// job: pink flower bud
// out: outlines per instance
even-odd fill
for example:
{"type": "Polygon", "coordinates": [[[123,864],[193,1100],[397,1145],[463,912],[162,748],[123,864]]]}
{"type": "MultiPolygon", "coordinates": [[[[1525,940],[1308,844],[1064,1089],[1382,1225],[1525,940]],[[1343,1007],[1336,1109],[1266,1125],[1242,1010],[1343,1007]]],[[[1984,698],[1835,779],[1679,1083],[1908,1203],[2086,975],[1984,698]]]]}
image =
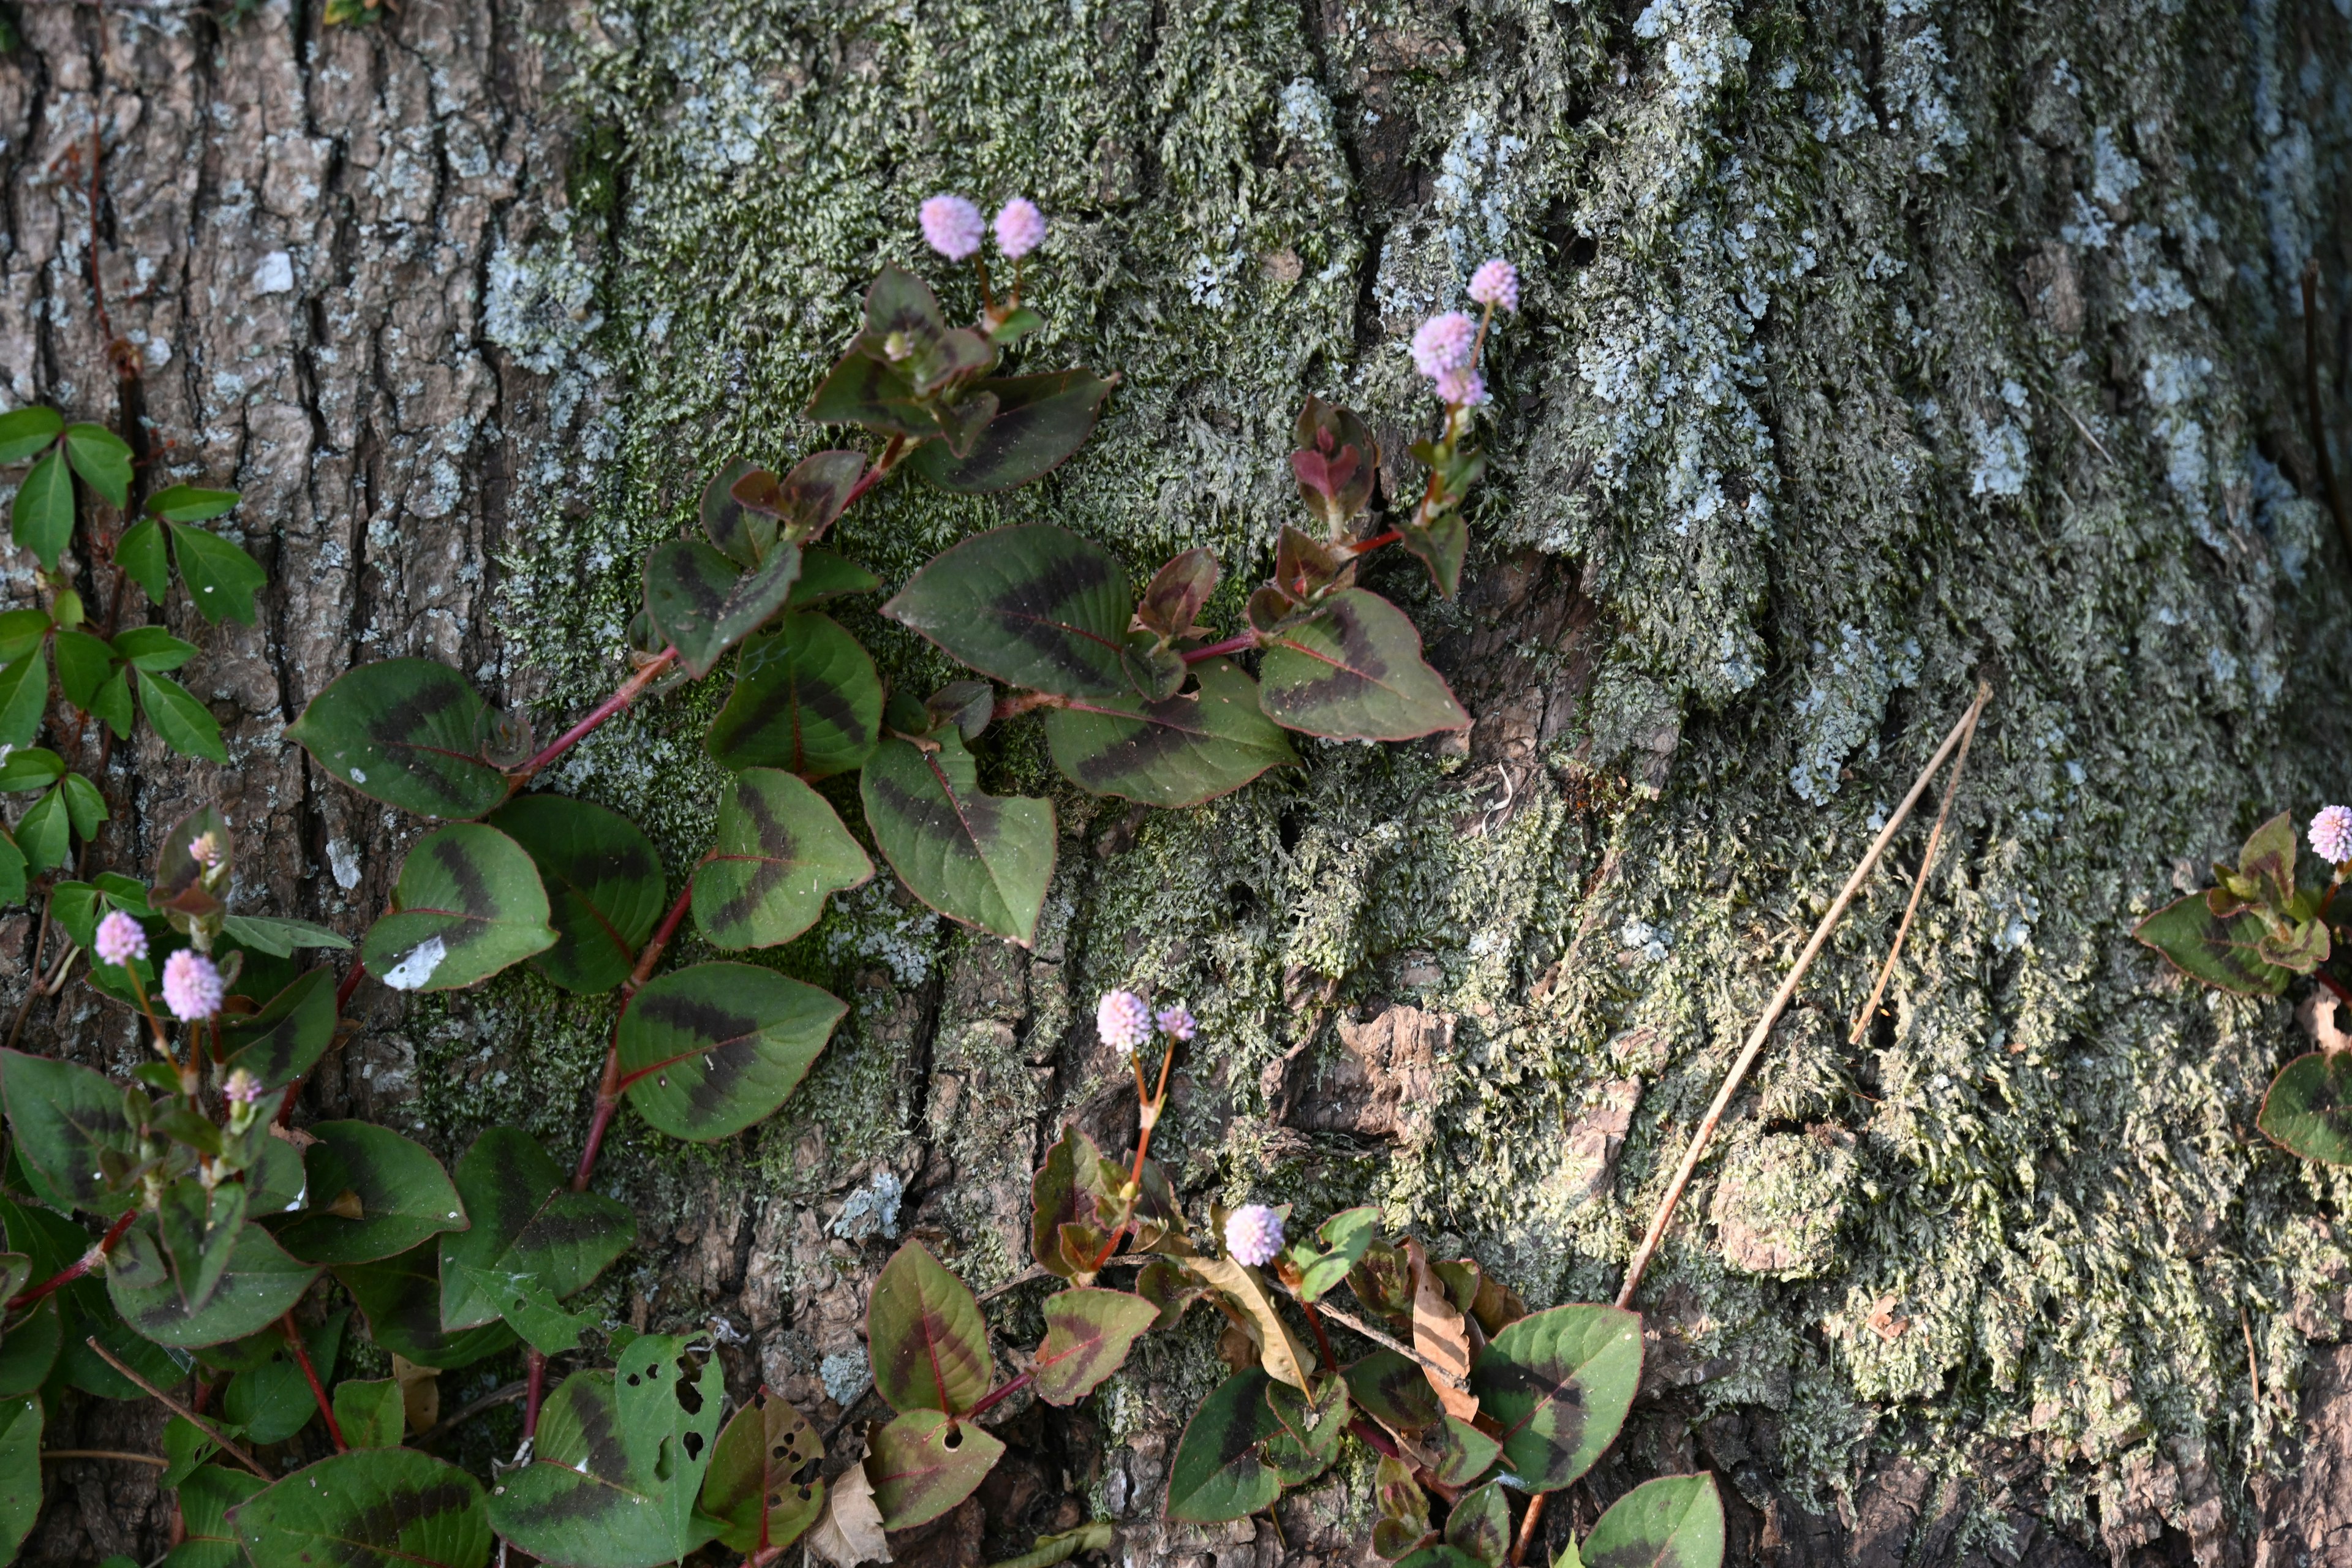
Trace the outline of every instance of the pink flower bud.
{"type": "Polygon", "coordinates": [[[923,202],[919,211],[919,224],[925,240],[934,250],[953,262],[971,257],[981,246],[983,231],[982,220],[977,208],[968,198],[953,194],[940,194],[923,202]]]}
{"type": "Polygon", "coordinates": [[[1228,1215],[1223,1230],[1226,1253],[1234,1260],[1248,1267],[1260,1267],[1271,1261],[1281,1250],[1284,1241],[1284,1225],[1280,1215],[1269,1206],[1253,1204],[1241,1206],[1228,1215]]]}
{"type": "Polygon", "coordinates": [[[223,1091],[226,1099],[234,1104],[251,1105],[263,1098],[264,1089],[261,1081],[244,1068],[238,1068],[230,1074],[223,1091]]]}
{"type": "Polygon", "coordinates": [[[199,836],[189,844],[187,851],[190,858],[198,864],[210,868],[221,859],[221,850],[215,836],[209,832],[199,836]]]}
{"type": "Polygon", "coordinates": [[[188,948],[173,952],[165,963],[163,974],[163,992],[166,1005],[174,1016],[184,1021],[194,1021],[212,1016],[219,1011],[225,989],[218,970],[209,958],[188,948]]]}
{"type": "Polygon", "coordinates": [[[1045,231],[1045,220],[1038,207],[1026,198],[1016,197],[1005,203],[995,217],[993,225],[998,248],[1006,258],[1017,259],[1034,252],[1042,245],[1045,231]]]}
{"type": "Polygon", "coordinates": [[[1467,314],[1452,310],[1425,321],[1413,335],[1410,351],[1418,372],[1433,379],[1446,371],[1467,366],[1476,339],[1477,326],[1467,314]]]}
{"type": "Polygon", "coordinates": [[[1177,1041],[1190,1042],[1197,1034],[1197,1023],[1188,1008],[1180,1004],[1159,1011],[1155,1016],[1155,1022],[1160,1030],[1177,1041]]]}
{"type": "Polygon", "coordinates": [[[1471,300],[1482,305],[1490,305],[1507,312],[1516,312],[1518,307],[1519,279],[1514,265],[1498,258],[1486,260],[1473,274],[1468,289],[1471,300]]]}
{"type": "Polygon", "coordinates": [[[136,919],[124,911],[118,910],[110,912],[100,921],[95,933],[93,946],[97,958],[105,964],[127,965],[148,956],[149,945],[145,932],[136,919]]]}
{"type": "Polygon", "coordinates": [[[1488,399],[1482,375],[1476,370],[1466,367],[1456,367],[1441,373],[1436,379],[1435,391],[1442,400],[1450,405],[1470,406],[1482,405],[1488,399]]]}
{"type": "Polygon", "coordinates": [[[2311,820],[2308,829],[2308,841],[2314,852],[2332,863],[2340,865],[2352,858],[2352,809],[2341,805],[2331,805],[2323,807],[2311,820]]]}
{"type": "Polygon", "coordinates": [[[1117,989],[1105,993],[1098,1003],[1097,1023],[1098,1036],[1104,1043],[1122,1055],[1131,1055],[1149,1039],[1154,1024],[1150,1009],[1142,997],[1130,991],[1117,989]]]}

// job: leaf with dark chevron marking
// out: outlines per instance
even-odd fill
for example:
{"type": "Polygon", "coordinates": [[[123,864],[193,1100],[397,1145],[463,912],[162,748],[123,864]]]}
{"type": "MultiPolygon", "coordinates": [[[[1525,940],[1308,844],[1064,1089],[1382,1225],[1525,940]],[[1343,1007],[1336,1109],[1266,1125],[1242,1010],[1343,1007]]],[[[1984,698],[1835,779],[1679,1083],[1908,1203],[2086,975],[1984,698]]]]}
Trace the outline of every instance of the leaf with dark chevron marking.
{"type": "Polygon", "coordinates": [[[1102,405],[1117,383],[1079,367],[1057,373],[984,379],[972,384],[976,392],[994,394],[998,408],[967,454],[958,458],[943,444],[927,444],[916,449],[908,466],[932,485],[957,493],[991,493],[1039,479],[1076,452],[1091,435],[1102,405]]]}
{"type": "Polygon", "coordinates": [[[309,1129],[316,1140],[304,1149],[307,1207],[275,1231],[281,1247],[303,1261],[329,1265],[360,1264],[394,1257],[443,1232],[464,1229],[467,1223],[456,1188],[430,1151],[387,1128],[355,1121],[316,1122],[309,1129]],[[355,1201],[359,1213],[349,1217],[334,1209],[355,1201]]]}
{"type": "Polygon", "coordinates": [[[228,1510],[228,1527],[253,1563],[336,1563],[341,1568],[484,1568],[494,1546],[489,1516],[481,1485],[457,1466],[412,1448],[382,1448],[339,1454],[293,1472],[228,1510]]]}
{"type": "Polygon", "coordinates": [[[1471,1372],[1471,1388],[1485,1413],[1500,1423],[1504,1465],[1525,1490],[1541,1492],[1570,1486],[1590,1469],[1618,1435],[1640,1381],[1643,1355],[1640,1315],[1612,1307],[1578,1303],[1537,1313],[1510,1323],[1486,1345],[1471,1372]]]}
{"type": "Polygon", "coordinates": [[[1055,815],[1050,802],[1024,797],[994,797],[979,793],[974,760],[959,734],[949,729],[935,735],[938,750],[929,752],[894,736],[881,742],[861,775],[861,799],[877,843],[906,886],[932,909],[1027,946],[1032,942],[1053,870],[1055,844],[1055,815]]]}
{"type": "Polygon", "coordinates": [[[508,777],[481,754],[490,716],[489,707],[457,671],[431,659],[398,658],[362,666],[339,678],[311,700],[299,720],[286,731],[325,770],[367,796],[421,816],[461,820],[478,816],[503,802],[509,792],[508,777]]]}
{"type": "Polygon", "coordinates": [[[615,1037],[628,1100],[646,1123],[675,1137],[700,1142],[726,1137],[767,1117],[798,1087],[846,1009],[842,1002],[822,990],[755,965],[714,962],[661,975],[639,992],[625,1012],[615,1037]]]}
{"type": "Polygon", "coordinates": [[[790,1405],[764,1390],[737,1413],[720,1435],[703,1485],[699,1507],[720,1525],[719,1540],[733,1552],[748,1556],[792,1544],[824,1510],[826,1488],[814,1468],[824,1457],[815,1428],[790,1405]]]}
{"type": "Polygon", "coordinates": [[[2280,1071],[2264,1096],[2256,1124],[2261,1131],[2284,1149],[2305,1159],[2333,1165],[2352,1165],[2352,1052],[2317,1051],[2297,1057],[2280,1071]]]}
{"type": "Polygon", "coordinates": [[[223,1068],[232,1070],[242,1068],[260,1081],[265,1094],[281,1089],[310,1070],[332,1041],[336,1021],[335,976],[331,969],[312,969],[279,992],[257,1013],[236,1017],[225,1016],[217,1021],[223,1068]]]}
{"type": "Polygon", "coordinates": [[[874,592],[882,586],[882,579],[866,567],[855,563],[837,552],[823,546],[803,546],[802,572],[787,599],[787,609],[799,611],[833,599],[874,592]]]}
{"type": "Polygon", "coordinates": [[[1064,696],[1117,696],[1132,689],[1121,652],[1134,606],[1126,569],[1101,547],[1065,529],[1048,523],[1003,528],[966,539],[925,564],[881,612],[919,633],[975,670],[1006,683],[1064,696]]]}
{"type": "Polygon", "coordinates": [[[243,1224],[222,1272],[201,1307],[191,1310],[157,1237],[157,1218],[152,1213],[132,1225],[110,1258],[107,1293],[122,1319],[144,1339],[174,1349],[194,1349],[241,1339],[259,1331],[290,1309],[317,1277],[320,1269],[289,1257],[257,1224],[243,1224]]]}
{"type": "Polygon", "coordinates": [[[875,1434],[866,1469],[886,1531],[912,1530],[941,1517],[976,1492],[1005,1449],[1002,1441],[977,1425],[928,1408],[901,1413],[875,1434]]]}
{"type": "Polygon", "coordinates": [[[2247,909],[2225,918],[2212,915],[2206,894],[2197,893],[2172,901],[2142,921],[2133,932],[2137,941],[2158,951],[2181,972],[2206,984],[2240,994],[2275,995],[2293,979],[2292,972],[2262,957],[2261,945],[2269,930],[2263,916],[2247,909]]]}
{"type": "Polygon", "coordinates": [[[874,876],[871,862],[826,800],[795,775],[772,768],[751,768],[730,780],[721,797],[712,849],[694,873],[693,905],[697,924],[712,944],[725,950],[772,946],[794,939],[814,923],[830,894],[863,885],[874,876]]]}
{"type": "Polygon", "coordinates": [[[1402,741],[1468,727],[1472,721],[1441,676],[1423,660],[1421,636],[1410,618],[1389,601],[1363,589],[1345,589],[1327,599],[1318,614],[1263,636],[1260,698],[1265,713],[1286,728],[1337,739],[1402,741]]]}
{"type": "Polygon", "coordinates": [[[1581,1545],[1580,1561],[1585,1568],[1719,1568],[1725,1554],[1725,1521],[1719,1491],[1712,1474],[1663,1477],[1643,1483],[1623,1495],[1601,1516],[1581,1545]]]}
{"type": "Polygon", "coordinates": [[[1070,706],[1047,709],[1043,718],[1053,759],[1064,774],[1088,791],[1169,808],[1193,805],[1236,789],[1273,766],[1298,766],[1298,759],[1284,731],[1261,711],[1256,683],[1230,660],[1217,658],[1192,667],[1201,689],[1156,701],[1134,697],[1070,699],[1070,706]]]}
{"type": "Polygon", "coordinates": [[[16,1153],[36,1194],[58,1208],[111,1215],[138,1202],[136,1184],[121,1194],[103,1172],[110,1154],[116,1172],[124,1173],[140,1159],[140,1137],[125,1118],[122,1090],[99,1071],[60,1058],[0,1049],[0,1086],[16,1153]]]}
{"type": "Polygon", "coordinates": [[[509,837],[485,825],[463,824],[437,829],[415,844],[404,863],[395,894],[396,911],[378,920],[362,942],[361,954],[369,970],[394,989],[439,991],[472,984],[555,944],[546,890],[529,854],[509,837]]]}
{"type": "Polygon", "coordinates": [[[1265,1445],[1283,1430],[1265,1396],[1271,1380],[1261,1369],[1250,1368],[1228,1377],[1202,1405],[1186,1427],[1171,1467],[1165,1513],[1171,1520],[1193,1523],[1219,1523],[1245,1517],[1274,1503],[1282,1491],[1279,1475],[1265,1455],[1265,1445]]]}
{"type": "Polygon", "coordinates": [[[814,611],[785,614],[772,632],[750,638],[740,654],[738,679],[726,705],[712,722],[705,743],[711,756],[723,767],[777,766],[812,781],[863,766],[880,736],[884,690],[874,663],[861,645],[830,617],[814,611]]]}
{"type": "Polygon", "coordinates": [[[745,572],[714,547],[697,540],[680,540],[661,546],[648,556],[645,569],[646,605],[659,635],[677,649],[682,665],[698,679],[707,675],[727,649],[742,641],[782,608],[801,569],[798,547],[782,540],[767,552],[759,566],[745,572]]]}
{"type": "Polygon", "coordinates": [[[985,1322],[969,1288],[917,1241],[908,1241],[887,1262],[869,1293],[867,1341],[875,1387],[897,1411],[931,1410],[959,1415],[973,1408],[989,1392],[994,1376],[985,1322]]]}
{"type": "Polygon", "coordinates": [[[443,1270],[436,1246],[429,1243],[399,1257],[375,1263],[339,1268],[332,1271],[366,1318],[368,1337],[379,1348],[425,1367],[446,1371],[468,1365],[515,1343],[516,1334],[497,1318],[469,1330],[450,1333],[442,1328],[443,1270]]]}
{"type": "Polygon", "coordinates": [[[835,449],[818,452],[806,457],[781,479],[766,469],[754,469],[740,477],[731,488],[731,498],[749,510],[773,520],[777,532],[803,545],[821,536],[845,508],[866,468],[866,457],[859,451],[835,449]]]}
{"type": "Polygon", "coordinates": [[[611,989],[625,979],[666,906],[667,889],[661,861],[654,845],[632,821],[600,805],[549,793],[520,796],[489,816],[488,825],[507,834],[523,847],[536,866],[547,896],[556,942],[530,960],[533,968],[564,990],[588,994],[611,989]]]}
{"type": "Polygon", "coordinates": [[[500,1303],[473,1289],[451,1265],[462,1263],[493,1275],[533,1275],[548,1293],[560,1300],[587,1287],[634,1243],[635,1215],[625,1204],[592,1192],[574,1192],[566,1173],[528,1134],[513,1128],[493,1128],[483,1131],[452,1172],[470,1228],[444,1234],[438,1244],[443,1265],[437,1323],[452,1332],[496,1322],[500,1316],[500,1303]]]}
{"type": "Polygon", "coordinates": [[[1047,1295],[1043,1310],[1048,1331],[1035,1355],[1037,1396],[1051,1405],[1067,1406],[1091,1392],[1123,1364],[1135,1341],[1159,1321],[1159,1308],[1145,1299],[1124,1291],[1080,1286],[1047,1295]]]}

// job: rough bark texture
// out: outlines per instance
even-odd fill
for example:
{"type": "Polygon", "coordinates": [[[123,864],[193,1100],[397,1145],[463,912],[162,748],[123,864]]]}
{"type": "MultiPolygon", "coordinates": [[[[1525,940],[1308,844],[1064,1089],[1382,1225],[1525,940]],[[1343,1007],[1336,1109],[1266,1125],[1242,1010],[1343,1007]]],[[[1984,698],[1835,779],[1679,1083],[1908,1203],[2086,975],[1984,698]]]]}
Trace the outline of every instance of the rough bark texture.
{"type": "MultiPolygon", "coordinates": [[[[1370,1199],[1544,1302],[1607,1295],[1718,1075],[1815,916],[1980,676],[1998,691],[1886,1016],[1859,1050],[1843,1044],[1901,907],[1921,829],[1832,944],[1647,1279],[1651,1390],[1619,1451],[1552,1521],[1558,1531],[1661,1468],[1717,1469],[1743,1560],[1801,1563],[2348,1563],[2339,1359],[2352,1268],[2346,1179],[2268,1151],[2251,1129],[2262,1086],[2295,1043],[2289,1010],[2182,989],[2127,932],[2263,816],[2345,794],[2347,563],[2315,494],[2294,283],[2311,257],[2341,302],[2352,254],[2352,20],[2342,0],[2012,6],[1992,0],[1348,5],[1237,0],[408,5],[381,26],[330,30],[278,0],[227,20],[171,6],[29,5],[0,76],[5,395],[140,430],[165,476],[243,488],[242,528],[275,578],[263,626],[200,637],[235,772],[121,758],[103,863],[134,868],[186,803],[216,793],[247,845],[247,897],[357,931],[380,906],[413,826],[341,792],[279,737],[313,692],[356,660],[411,652],[450,658],[551,726],[615,680],[642,549],[680,530],[703,475],[733,451],[778,463],[820,439],[797,414],[880,260],[914,258],[913,205],[937,188],[1035,195],[1055,224],[1034,290],[1055,324],[1034,361],[1082,360],[1126,377],[1094,446],[1042,487],[980,502],[893,485],[848,520],[842,542],[891,579],[973,528],[1050,517],[1150,562],[1203,542],[1248,581],[1288,509],[1284,435],[1307,390],[1366,408],[1397,455],[1429,415],[1401,341],[1489,252],[1522,260],[1528,310],[1497,344],[1492,485],[1463,603],[1433,602],[1408,562],[1381,568],[1480,721],[1464,746],[1307,746],[1308,768],[1184,815],[1135,815],[1055,784],[1032,729],[991,737],[989,775],[1056,796],[1062,865],[1033,952],[962,934],[877,886],[777,958],[853,1001],[852,1018],[783,1115],[724,1146],[684,1148],[622,1119],[599,1183],[637,1205],[646,1245],[609,1279],[614,1320],[713,1331],[739,1394],[761,1380],[830,1423],[862,1387],[864,1288],[898,1237],[923,1237],[982,1288],[1022,1270],[1028,1171],[1066,1119],[1124,1145],[1134,1112],[1087,1023],[1098,989],[1142,981],[1188,997],[1205,1025],[1160,1142],[1192,1196],[1294,1201],[1306,1215],[1370,1199]],[[117,395],[89,287],[92,131],[103,147],[96,268],[142,374],[117,395]]],[[[1158,1522],[1171,1443],[1217,1363],[1197,1318],[1075,1415],[1005,1406],[1017,1461],[900,1561],[972,1563],[1093,1514],[1118,1521],[1126,1562],[1354,1562],[1370,1475],[1343,1475],[1221,1535],[1158,1522]]],[[[317,1079],[302,1112],[386,1119],[452,1153],[502,1120],[576,1148],[609,1010],[514,976],[437,1005],[362,993],[371,1027],[317,1079]]],[[[552,782],[638,816],[681,868],[701,847],[718,790],[699,735],[721,692],[700,689],[606,728],[552,782]]],[[[146,1474],[61,1465],[28,1562],[154,1554],[167,1517],[146,1474]]],[[[78,987],[31,1013],[32,1047],[126,1063],[123,1023],[78,987]]],[[[51,1443],[137,1443],[148,1415],[89,1402],[59,1414],[51,1443]]],[[[896,678],[921,691],[944,667],[866,613],[850,617],[896,678]]],[[[5,999],[22,994],[36,922],[0,916],[5,999]]],[[[2336,309],[2320,371],[2342,393],[2352,311],[2336,309]]],[[[448,1378],[453,1405],[513,1374],[498,1362],[448,1378]]],[[[1034,1307],[1012,1295],[1006,1344],[1034,1342],[1034,1307]]],[[[506,1412],[474,1429],[477,1464],[514,1430],[506,1412]]],[[[27,601],[30,562],[11,555],[0,598],[27,601]]]]}

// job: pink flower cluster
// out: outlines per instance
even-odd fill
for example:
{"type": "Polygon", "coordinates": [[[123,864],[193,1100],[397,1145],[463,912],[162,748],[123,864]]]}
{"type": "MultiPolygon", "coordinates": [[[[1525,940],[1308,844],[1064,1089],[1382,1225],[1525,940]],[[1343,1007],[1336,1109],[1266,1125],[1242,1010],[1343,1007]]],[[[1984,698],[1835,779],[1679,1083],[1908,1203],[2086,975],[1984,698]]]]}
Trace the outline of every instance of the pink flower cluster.
{"type": "Polygon", "coordinates": [[[1149,1040],[1155,1023],[1149,1004],[1138,994],[1120,988],[1105,993],[1098,1002],[1097,1023],[1098,1037],[1120,1055],[1131,1055],[1149,1040]]]}
{"type": "Polygon", "coordinates": [[[149,946],[145,932],[136,919],[123,910],[110,911],[100,922],[94,935],[93,949],[99,961],[107,964],[126,965],[148,957],[149,946]]]}
{"type": "Polygon", "coordinates": [[[164,962],[162,986],[166,1005],[177,1019],[191,1022],[213,1016],[219,1012],[226,988],[218,970],[209,958],[188,948],[173,952],[164,962]]]}
{"type": "Polygon", "coordinates": [[[2352,809],[2341,805],[2330,805],[2324,807],[2312,818],[2307,830],[2308,842],[2314,852],[2333,864],[2340,865],[2352,860],[2352,809]]]}
{"type": "MultiPolygon", "coordinates": [[[[950,261],[961,261],[978,252],[987,229],[978,208],[969,198],[951,193],[941,193],[924,201],[919,210],[919,221],[926,244],[950,261]]],[[[1018,259],[1033,252],[1045,241],[1045,223],[1040,209],[1027,198],[1016,197],[1003,205],[995,217],[993,226],[999,250],[1008,259],[1018,259]]]]}
{"type": "MultiPolygon", "coordinates": [[[[1479,324],[1461,311],[1447,311],[1424,321],[1415,332],[1409,349],[1417,372],[1433,382],[1437,396],[1452,406],[1474,406],[1486,402],[1486,388],[1475,363],[1479,344],[1479,324]]],[[[1484,262],[1473,275],[1468,290],[1473,300],[1491,310],[1517,311],[1519,295],[1519,277],[1511,263],[1498,258],[1484,262]]]]}
{"type": "Polygon", "coordinates": [[[1281,1215],[1267,1205],[1253,1204],[1241,1206],[1228,1214],[1224,1227],[1225,1250],[1232,1259],[1247,1267],[1261,1267],[1272,1260],[1280,1251],[1284,1243],[1284,1226],[1281,1215]]]}

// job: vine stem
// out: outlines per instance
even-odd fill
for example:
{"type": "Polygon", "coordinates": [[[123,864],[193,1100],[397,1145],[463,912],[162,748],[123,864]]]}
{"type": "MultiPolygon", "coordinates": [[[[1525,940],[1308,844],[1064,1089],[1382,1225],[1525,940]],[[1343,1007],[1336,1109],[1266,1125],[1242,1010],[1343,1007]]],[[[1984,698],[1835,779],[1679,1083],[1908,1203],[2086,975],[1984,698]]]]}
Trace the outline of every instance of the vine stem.
{"type": "Polygon", "coordinates": [[[1255,647],[1258,639],[1254,630],[1214,643],[1183,652],[1181,657],[1188,666],[1212,658],[1245,651],[1255,647]]]}
{"type": "Polygon", "coordinates": [[[992,1390],[975,1404],[964,1415],[963,1419],[976,1419],[985,1412],[1033,1383],[1035,1375],[1034,1370],[1022,1373],[1014,1379],[992,1390]]]}
{"type": "Polygon", "coordinates": [[[85,1340],[90,1349],[120,1373],[170,1411],[195,1426],[200,1432],[267,1483],[275,1479],[252,1456],[201,1416],[144,1378],[105,1348],[93,1334],[85,1340]]]}
{"type": "Polygon", "coordinates": [[[290,1310],[281,1318],[281,1329],[311,1391],[336,1451],[340,1454],[350,1451],[328,1396],[319,1378],[290,1310]]]}
{"type": "Polygon", "coordinates": [[[631,675],[621,687],[550,745],[508,775],[509,795],[614,715],[625,710],[679,658],[676,647],[668,647],[631,675]]]}
{"type": "Polygon", "coordinates": [[[12,1310],[30,1305],[85,1275],[110,1254],[112,1247],[138,1216],[140,1210],[134,1209],[118,1218],[96,1245],[59,1273],[25,1290],[7,1301],[7,1310],[12,1310]]]}
{"type": "Polygon", "coordinates": [[[1151,1138],[1165,1102],[1169,1078],[1178,1042],[1171,1037],[1163,1057],[1155,1093],[1148,1101],[1143,1099],[1143,1075],[1139,1059],[1130,1058],[1136,1074],[1139,1108],[1139,1139],[1131,1167],[1129,1184],[1137,1188],[1137,1195],[1095,1259],[1090,1272],[1098,1273],[1106,1265],[1133,1224],[1135,1210],[1141,1201],[1140,1180],[1151,1138]]]}
{"type": "MultiPolygon", "coordinates": [[[[632,998],[648,979],[689,909],[693,891],[693,873],[689,872],[686,886],[648,942],[621,989],[621,1003],[600,1079],[595,1108],[572,1182],[573,1191],[587,1190],[604,1138],[617,1110],[619,1096],[625,1085],[621,1071],[618,1047],[619,1029],[632,998]]],[[[712,858],[708,854],[696,868],[712,858]]]]}
{"type": "Polygon", "coordinates": [[[1991,693],[1990,684],[1979,681],[1974,701],[1944,739],[1815,928],[1811,937],[1757,1023],[1689,1143],[1629,1268],[1614,1304],[1627,1308],[1660,1244],[1678,1202],[1735,1094],[1759,1055],[1773,1028],[1843,915],[1945,762],[1971,732],[1991,693]]]}

